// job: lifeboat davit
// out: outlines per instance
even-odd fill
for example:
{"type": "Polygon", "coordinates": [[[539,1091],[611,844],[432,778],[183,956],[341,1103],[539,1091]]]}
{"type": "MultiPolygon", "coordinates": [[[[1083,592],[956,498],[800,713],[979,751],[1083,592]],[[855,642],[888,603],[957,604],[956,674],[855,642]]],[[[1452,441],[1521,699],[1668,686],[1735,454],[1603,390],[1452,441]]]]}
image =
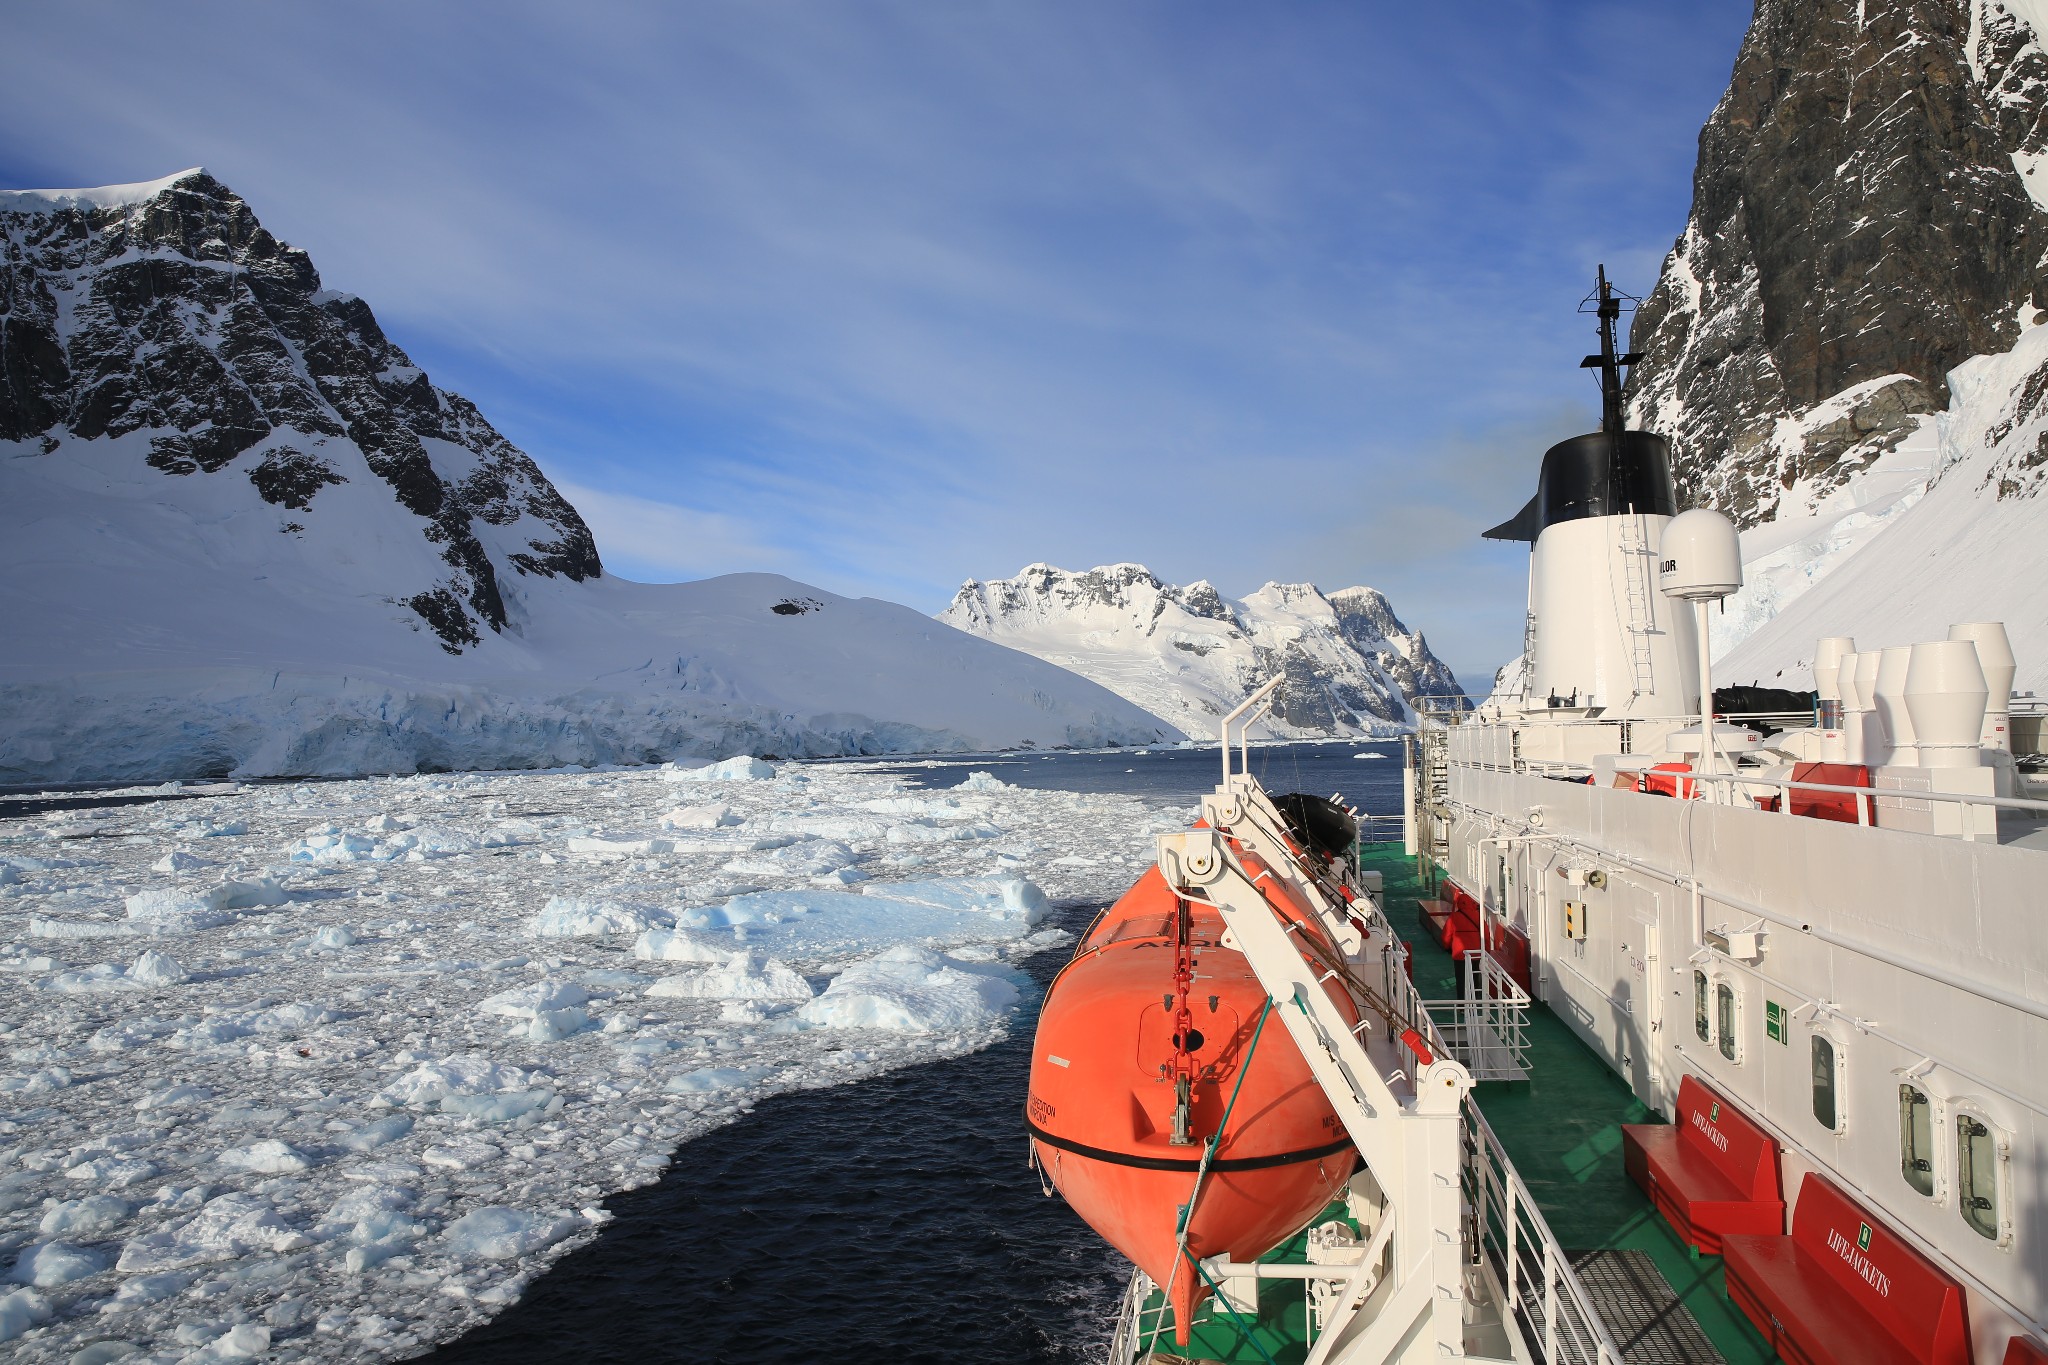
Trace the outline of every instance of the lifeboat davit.
{"type": "MultiPolygon", "coordinates": [[[[1242,952],[1224,946],[1221,914],[1205,902],[1183,902],[1154,865],[1099,919],[1051,987],[1041,1011],[1031,1068],[1027,1119],[1039,1167],[1081,1217],[1168,1293],[1178,1345],[1187,1345],[1191,1314],[1211,1290],[1194,1262],[1218,1255],[1253,1261],[1296,1232],[1340,1192],[1358,1164],[1356,1150],[1294,1043],[1242,952]],[[1220,1138],[1197,1192],[1197,1170],[1210,1138],[1220,1138]],[[1183,1251],[1179,1220],[1191,1201],[1183,1251]]],[[[1309,910],[1277,876],[1258,881],[1273,909],[1335,955],[1309,910]]],[[[1339,983],[1324,987],[1352,1023],[1358,1008],[1339,983]]],[[[1254,878],[1262,865],[1242,857],[1254,878]]]]}

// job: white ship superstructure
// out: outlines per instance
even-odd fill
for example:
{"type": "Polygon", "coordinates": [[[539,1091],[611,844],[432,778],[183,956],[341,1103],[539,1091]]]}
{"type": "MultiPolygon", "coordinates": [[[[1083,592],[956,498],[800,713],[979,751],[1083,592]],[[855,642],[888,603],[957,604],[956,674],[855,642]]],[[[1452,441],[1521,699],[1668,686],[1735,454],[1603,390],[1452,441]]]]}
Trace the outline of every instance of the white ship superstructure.
{"type": "Polygon", "coordinates": [[[1492,535],[1531,544],[1531,613],[1518,691],[1426,714],[1410,751],[1403,857],[1365,844],[1341,799],[1265,793],[1232,743],[1281,681],[1276,677],[1223,723],[1223,780],[1190,831],[1160,836],[1158,862],[1090,928],[1042,1009],[1027,1113],[1046,1183],[1137,1264],[1110,1354],[1114,1364],[1379,1365],[1452,1359],[1614,1365],[1624,1361],[2048,1365],[2048,804],[2029,776],[2042,718],[2011,711],[2012,651],[1998,622],[1961,620],[1938,641],[1818,641],[1815,692],[1715,691],[1704,616],[1742,583],[1739,536],[1717,511],[1677,508],[1664,440],[1622,428],[1615,326],[1623,306],[1603,275],[1588,302],[1599,315],[1604,426],[1547,452],[1534,499],[1492,535]]]}
{"type": "Polygon", "coordinates": [[[1787,1356],[1848,1348],[1828,1313],[1870,1311],[1873,1340],[1902,1277],[1867,1250],[1887,1235],[1960,1285],[1973,1359],[1997,1365],[2014,1339],[2048,1342],[2048,807],[2013,755],[2040,752],[2040,717],[2010,713],[2013,655],[1997,622],[1959,621],[1944,640],[1819,640],[1815,698],[1793,714],[1724,714],[1702,726],[1714,692],[1690,611],[1740,586],[1734,527],[1712,512],[1673,513],[1660,438],[1620,430],[1610,313],[1602,314],[1611,426],[1550,450],[1536,500],[1492,535],[1531,541],[1531,618],[1520,693],[1492,697],[1472,715],[1449,710],[1417,739],[1409,813],[1409,844],[1441,877],[1444,935],[1494,952],[1654,1109],[1680,1119],[1687,1078],[1754,1125],[1775,1149],[1785,1223],[1795,1234],[1810,1172],[1856,1208],[1861,1248],[1835,1248],[1869,1288],[1871,1304],[1819,1302],[1812,1322],[1767,1322],[1787,1356]]]}

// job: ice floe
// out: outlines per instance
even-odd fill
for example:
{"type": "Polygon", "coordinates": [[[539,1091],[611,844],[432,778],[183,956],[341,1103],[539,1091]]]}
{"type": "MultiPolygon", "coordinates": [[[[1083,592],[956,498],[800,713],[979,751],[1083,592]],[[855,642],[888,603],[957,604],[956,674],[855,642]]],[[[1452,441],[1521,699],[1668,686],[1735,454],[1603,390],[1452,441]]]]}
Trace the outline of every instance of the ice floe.
{"type": "Polygon", "coordinates": [[[904,943],[851,966],[837,976],[823,994],[802,1007],[797,1014],[806,1021],[835,1028],[870,1028],[922,1033],[984,1026],[1018,1003],[1021,981],[1015,970],[959,960],[904,943]]]}
{"type": "Polygon", "coordinates": [[[665,978],[646,988],[647,996],[727,1000],[790,1002],[810,1001],[814,993],[803,977],[778,959],[764,956],[757,950],[736,951],[720,965],[698,973],[665,978]]]}
{"type": "Polygon", "coordinates": [[[753,781],[772,781],[777,775],[776,769],[770,764],[759,759],[747,756],[737,756],[710,765],[691,768],[670,767],[662,769],[661,776],[669,781],[703,782],[753,781]]]}
{"type": "Polygon", "coordinates": [[[663,910],[574,897],[553,897],[531,923],[532,933],[544,937],[574,937],[637,933],[648,929],[674,925],[673,915],[663,910]]]}

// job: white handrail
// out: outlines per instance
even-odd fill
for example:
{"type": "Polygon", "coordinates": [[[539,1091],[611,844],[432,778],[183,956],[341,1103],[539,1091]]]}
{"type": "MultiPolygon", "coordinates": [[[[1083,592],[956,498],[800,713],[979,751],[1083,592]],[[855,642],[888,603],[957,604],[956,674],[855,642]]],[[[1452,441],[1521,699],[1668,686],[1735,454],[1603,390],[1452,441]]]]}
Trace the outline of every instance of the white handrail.
{"type": "MultiPolygon", "coordinates": [[[[1255,690],[1238,706],[1224,716],[1220,724],[1220,743],[1223,767],[1223,787],[1228,790],[1232,774],[1231,759],[1231,731],[1234,724],[1259,704],[1267,701],[1284,679],[1284,674],[1276,674],[1255,690]]],[[[1248,730],[1256,717],[1247,717],[1244,722],[1244,752],[1240,768],[1248,772],[1248,730]]]]}
{"type": "MultiPolygon", "coordinates": [[[[2006,798],[1975,794],[1901,788],[1835,785],[1749,775],[1689,771],[1672,775],[1682,780],[1734,782],[1783,788],[1888,797],[1905,797],[1916,800],[1936,800],[1971,806],[1987,805],[2005,808],[2033,810],[2048,813],[2048,800],[2025,798],[2006,798]]],[[[1928,771],[1957,771],[1934,769],[1928,771]]]]}
{"type": "MultiPolygon", "coordinates": [[[[1944,801],[1967,806],[1985,805],[2006,808],[2030,810],[2048,814],[2048,800],[2029,798],[2007,798],[1976,794],[1902,788],[1838,785],[1769,777],[1742,772],[1731,774],[1689,770],[1684,771],[1670,770],[1669,775],[1679,782],[1707,782],[1740,783],[1792,789],[1872,796],[1944,801]]],[[[1591,774],[1594,770],[1588,765],[1553,760],[1525,759],[1522,764],[1527,768],[1560,769],[1591,774]]],[[[1488,771],[1511,771],[1500,765],[1454,762],[1452,766],[1488,771]]],[[[1935,769],[1928,771],[1962,771],[1935,769]]]]}
{"type": "Polygon", "coordinates": [[[1540,1212],[1539,1208],[1474,1099],[1468,1095],[1464,1106],[1475,1166],[1472,1176],[1481,1200],[1475,1201],[1480,1238],[1501,1250],[1509,1315],[1526,1297],[1518,1272],[1520,1256],[1540,1254],[1542,1267],[1544,1359],[1554,1365],[1566,1359],[1595,1361],[1600,1365],[1621,1365],[1625,1358],[1540,1212]],[[1488,1212],[1499,1211],[1501,1234],[1494,1236],[1488,1212]],[[1568,1342],[1558,1341],[1560,1325],[1567,1327],[1568,1342]],[[1541,1252],[1520,1244],[1526,1234],[1541,1252]]]}

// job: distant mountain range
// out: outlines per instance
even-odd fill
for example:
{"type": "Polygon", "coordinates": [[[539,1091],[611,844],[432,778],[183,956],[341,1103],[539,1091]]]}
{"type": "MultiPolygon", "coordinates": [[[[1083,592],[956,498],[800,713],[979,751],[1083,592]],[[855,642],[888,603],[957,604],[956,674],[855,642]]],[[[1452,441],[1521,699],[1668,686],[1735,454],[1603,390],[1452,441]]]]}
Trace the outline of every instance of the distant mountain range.
{"type": "Polygon", "coordinates": [[[1179,733],[1109,690],[891,603],[849,599],[764,573],[653,587],[607,577],[589,528],[535,465],[462,397],[436,387],[382,331],[364,300],[324,289],[308,255],[270,236],[241,197],[199,169],[145,185],[0,193],[0,639],[0,783],[515,767],[752,753],[811,755],[1155,742],[1179,733]]]}
{"type": "Polygon", "coordinates": [[[1421,637],[1400,621],[1382,593],[1359,586],[1326,594],[1311,584],[1269,584],[1243,599],[1226,599],[1204,580],[1182,587],[1163,582],[1140,564],[1118,564],[1075,572],[1035,563],[1012,578],[965,582],[939,620],[960,629],[1028,653],[1091,679],[1191,735],[1208,737],[1222,716],[1276,671],[1286,675],[1267,733],[1290,737],[1395,734],[1413,728],[1417,698],[1459,694],[1458,682],[1421,637]]]}

